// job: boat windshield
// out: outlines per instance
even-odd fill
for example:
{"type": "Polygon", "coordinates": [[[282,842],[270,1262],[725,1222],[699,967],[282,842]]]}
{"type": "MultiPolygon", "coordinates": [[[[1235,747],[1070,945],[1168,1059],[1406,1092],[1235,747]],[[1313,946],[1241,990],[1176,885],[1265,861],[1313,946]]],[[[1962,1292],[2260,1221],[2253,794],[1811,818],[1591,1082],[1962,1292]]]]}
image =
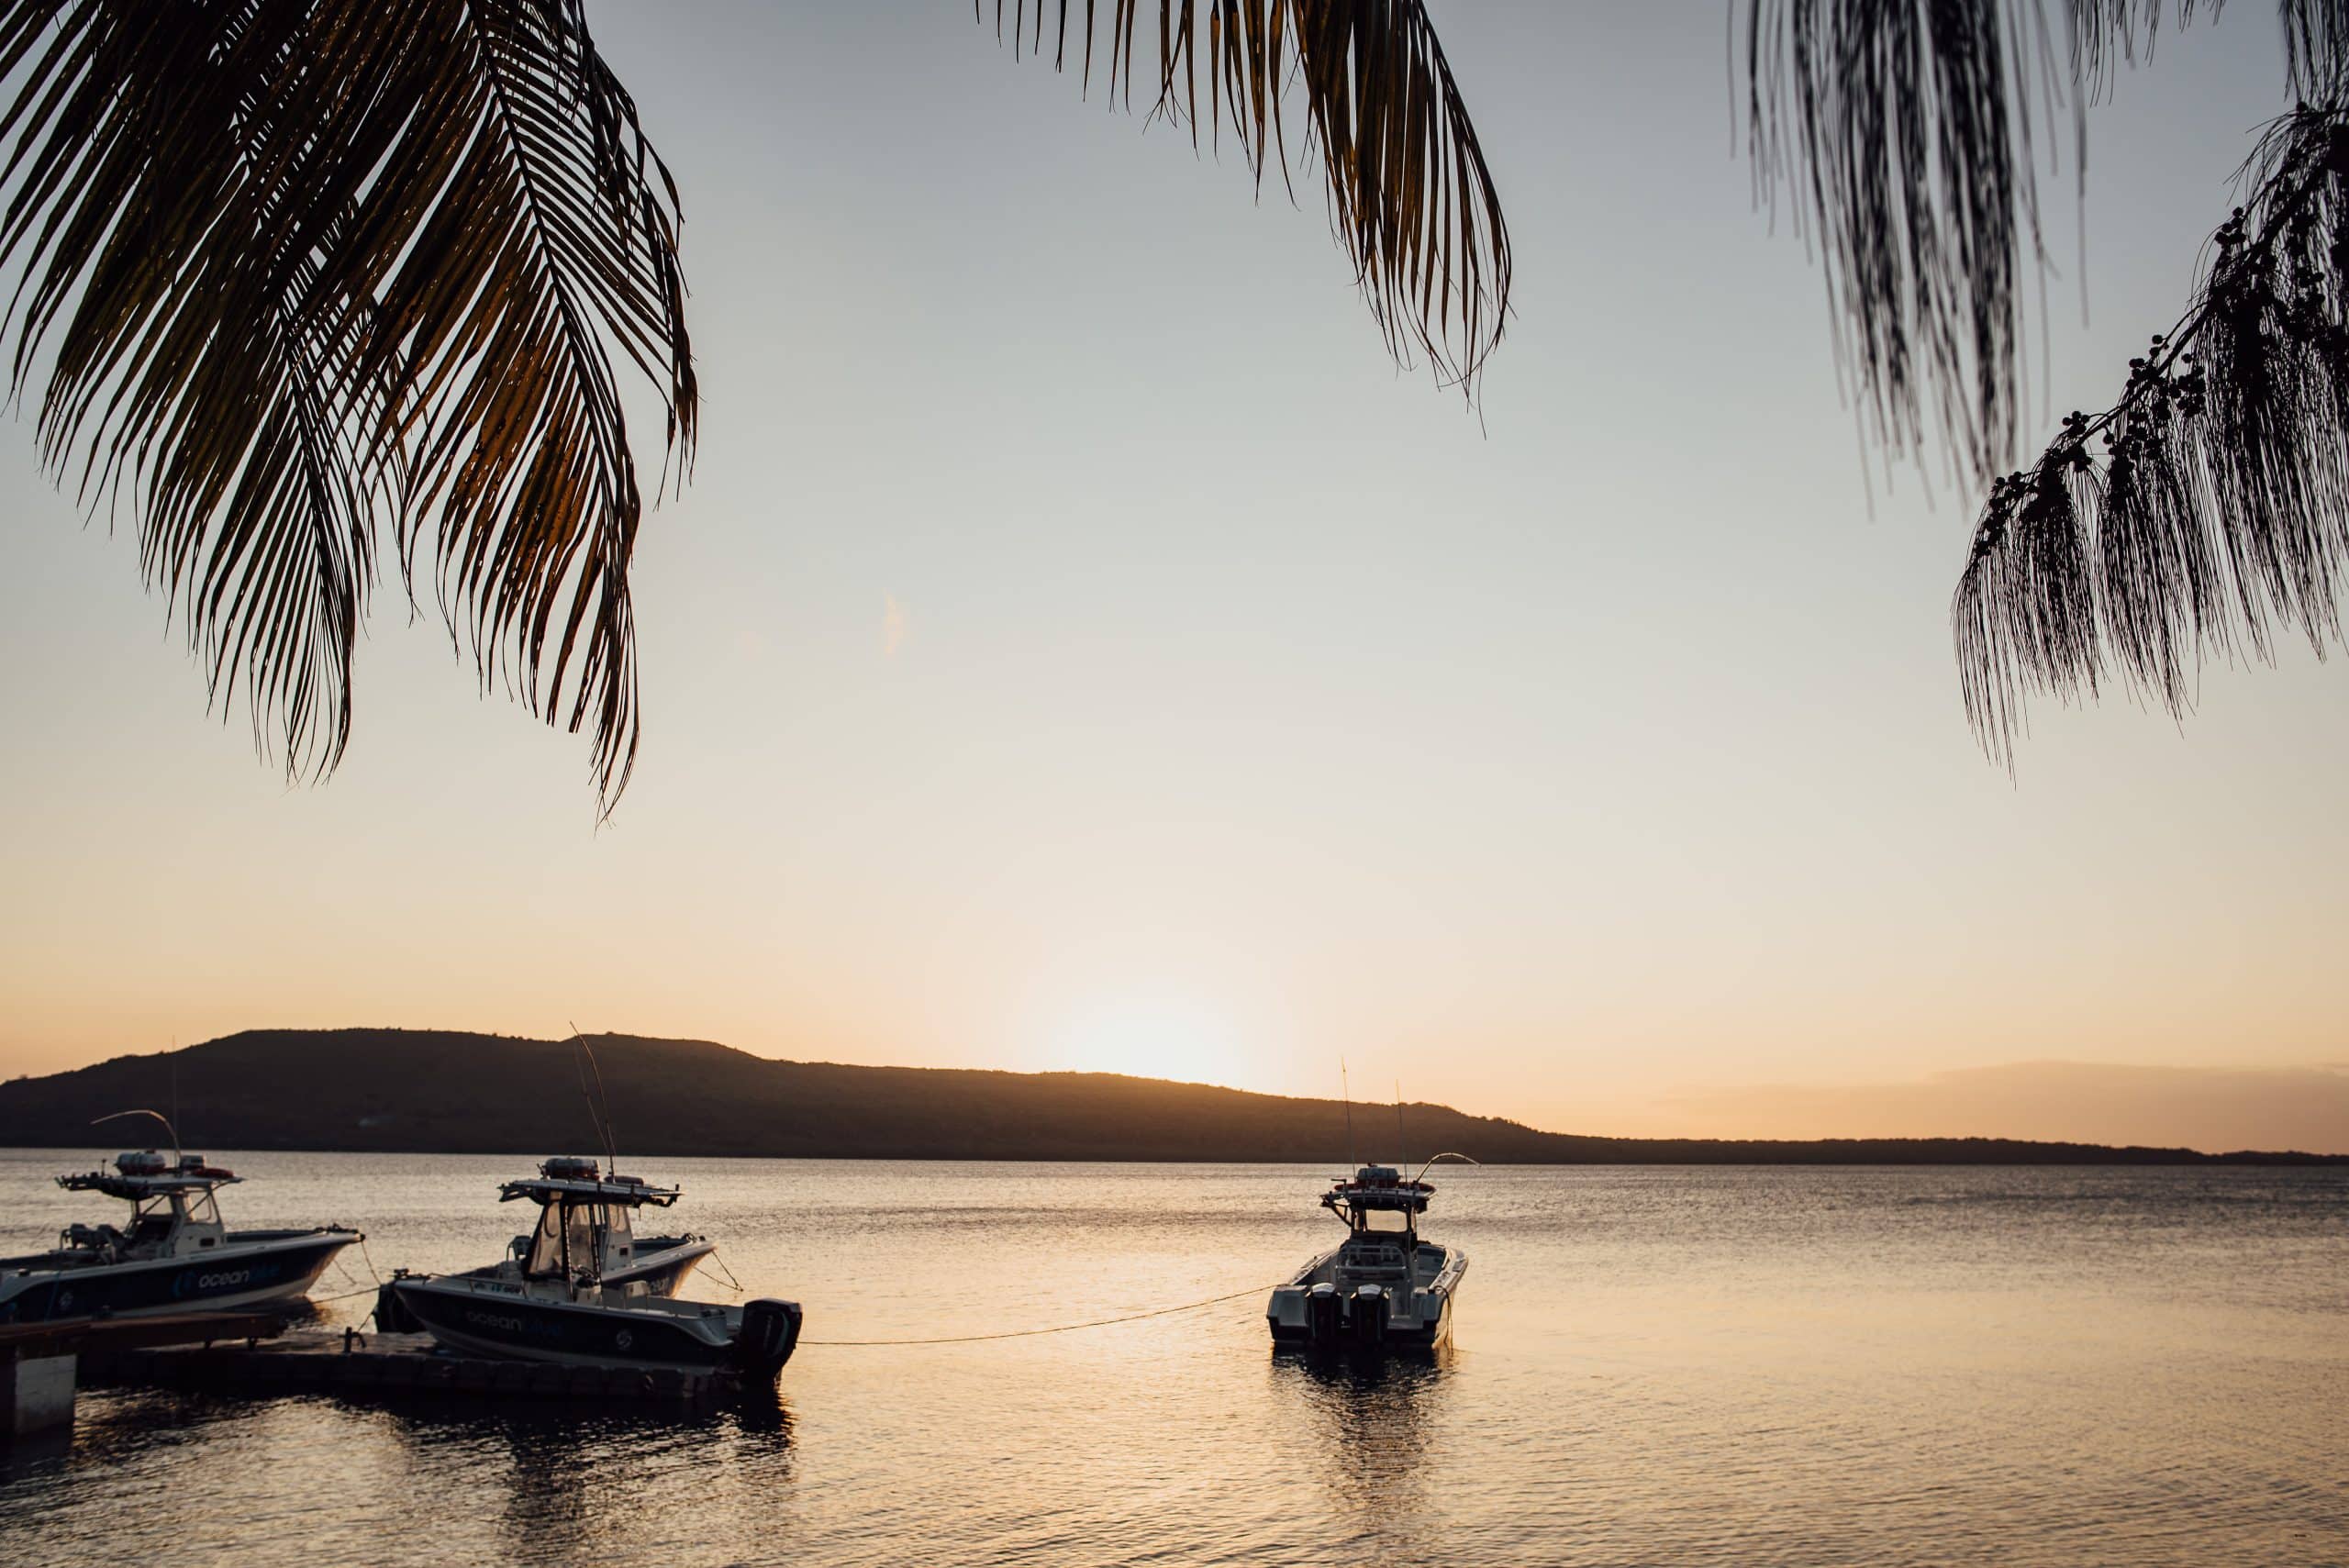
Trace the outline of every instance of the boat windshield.
{"type": "Polygon", "coordinates": [[[127,1240],[132,1244],[158,1243],[169,1239],[182,1220],[215,1225],[218,1224],[217,1207],[210,1190],[197,1189],[190,1191],[160,1194],[136,1201],[133,1225],[127,1240]]]}
{"type": "Polygon", "coordinates": [[[625,1206],[561,1201],[545,1205],[525,1266],[526,1275],[535,1278],[567,1278],[584,1270],[601,1273],[606,1241],[628,1237],[629,1223],[625,1206]]]}
{"type": "Polygon", "coordinates": [[[1356,1228],[1359,1231],[1373,1233],[1401,1234],[1413,1230],[1413,1217],[1407,1212],[1397,1210],[1368,1210],[1360,1212],[1356,1228]]]}

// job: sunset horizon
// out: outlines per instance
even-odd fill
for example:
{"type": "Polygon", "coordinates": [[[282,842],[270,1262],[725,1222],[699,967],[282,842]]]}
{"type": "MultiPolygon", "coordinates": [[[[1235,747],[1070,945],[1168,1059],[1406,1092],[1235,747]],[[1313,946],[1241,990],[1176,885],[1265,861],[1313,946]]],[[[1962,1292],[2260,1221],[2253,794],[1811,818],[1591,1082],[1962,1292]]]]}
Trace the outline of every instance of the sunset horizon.
{"type": "MultiPolygon", "coordinates": [[[[816,1065],[1005,1073],[1023,1075],[1088,1074],[1319,1102],[1350,1099],[1370,1115],[1396,1103],[1428,1105],[1575,1136],[1648,1140],[1770,1140],[1980,1139],[2122,1147],[2182,1148],[2210,1154],[2256,1150],[2349,1156],[2349,1061],[2215,1066],[2038,1059],[1982,1064],[1901,1079],[1667,1086],[1650,1102],[1616,1107],[1459,1099],[1405,1082],[1357,1082],[1345,1060],[1331,1064],[1331,1084],[1320,1087],[1187,1074],[1176,1051],[1142,1066],[1079,1061],[1021,1066],[975,1061],[921,1062],[763,1051],[730,1040],[656,1031],[590,1029],[582,1036],[713,1044],[765,1061],[816,1065]]],[[[570,1034],[380,1024],[254,1025],[151,1050],[122,1049],[61,1063],[50,1073],[126,1059],[160,1058],[243,1035],[373,1033],[482,1033],[555,1044],[570,1034]]]]}
{"type": "Polygon", "coordinates": [[[0,0],[0,323],[14,421],[0,422],[0,1560],[302,1568],[403,1557],[529,1568],[1320,1568],[1339,1562],[1642,1568],[2339,1568],[2349,1562],[2349,0],[0,0]]]}

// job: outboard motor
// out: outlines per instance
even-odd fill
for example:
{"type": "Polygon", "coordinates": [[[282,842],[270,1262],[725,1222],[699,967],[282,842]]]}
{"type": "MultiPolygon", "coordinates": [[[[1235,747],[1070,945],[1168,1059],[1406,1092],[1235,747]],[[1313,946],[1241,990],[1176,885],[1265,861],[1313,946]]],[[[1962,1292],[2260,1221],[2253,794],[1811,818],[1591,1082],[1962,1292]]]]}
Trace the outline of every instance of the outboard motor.
{"type": "Polygon", "coordinates": [[[1335,1342],[1341,1337],[1343,1317],[1343,1303],[1333,1284],[1323,1282],[1313,1286],[1306,1296],[1306,1314],[1308,1335],[1311,1343],[1325,1345],[1335,1342]]]}
{"type": "Polygon", "coordinates": [[[376,1331],[380,1333],[408,1333],[423,1331],[425,1325],[406,1306],[397,1294],[395,1284],[397,1281],[407,1276],[406,1270],[395,1271],[393,1280],[380,1284],[373,1314],[376,1331]]]}
{"type": "Polygon", "coordinates": [[[1376,1345],[1385,1340],[1392,1312],[1392,1303],[1384,1286],[1374,1284],[1357,1286],[1351,1302],[1351,1327],[1355,1340],[1362,1344],[1376,1345]]]}
{"type": "Polygon", "coordinates": [[[771,1384],[795,1351],[804,1318],[799,1303],[762,1297],[746,1304],[732,1352],[736,1369],[746,1380],[771,1384]]]}

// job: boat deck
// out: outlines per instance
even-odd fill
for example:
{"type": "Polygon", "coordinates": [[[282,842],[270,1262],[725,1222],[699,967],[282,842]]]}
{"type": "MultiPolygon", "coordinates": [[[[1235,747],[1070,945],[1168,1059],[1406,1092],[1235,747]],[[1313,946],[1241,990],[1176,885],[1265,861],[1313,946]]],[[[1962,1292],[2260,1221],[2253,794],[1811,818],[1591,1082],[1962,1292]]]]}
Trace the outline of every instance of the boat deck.
{"type": "Polygon", "coordinates": [[[95,1350],[83,1354],[81,1378],[84,1386],[151,1387],[261,1394],[312,1390],[343,1393],[461,1395],[606,1401],[685,1402],[721,1398],[739,1390],[734,1378],[663,1370],[625,1370],[455,1356],[437,1351],[429,1334],[358,1334],[305,1330],[259,1343],[238,1342],[170,1349],[95,1350]]]}

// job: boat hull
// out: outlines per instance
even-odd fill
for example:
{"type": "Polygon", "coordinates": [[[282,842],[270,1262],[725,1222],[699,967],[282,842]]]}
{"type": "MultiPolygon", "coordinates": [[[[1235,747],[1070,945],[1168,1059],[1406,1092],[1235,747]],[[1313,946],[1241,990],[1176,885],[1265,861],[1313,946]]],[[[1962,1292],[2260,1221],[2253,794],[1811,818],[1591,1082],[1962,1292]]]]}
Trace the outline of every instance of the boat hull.
{"type": "Polygon", "coordinates": [[[800,1315],[796,1304],[760,1302],[746,1309],[712,1307],[696,1316],[550,1299],[469,1283],[461,1277],[395,1278],[389,1285],[400,1309],[440,1344],[469,1355],[618,1369],[666,1370],[699,1375],[725,1374],[772,1379],[796,1348],[800,1315]],[[761,1307],[785,1319],[753,1346],[744,1346],[746,1317],[761,1307]]]}
{"type": "Polygon", "coordinates": [[[603,1275],[607,1284],[619,1284],[640,1280],[654,1296],[675,1296],[701,1261],[717,1250],[715,1244],[698,1237],[638,1239],[633,1266],[603,1275]]]}
{"type": "Polygon", "coordinates": [[[187,1256],[28,1272],[0,1277],[0,1324],[76,1321],[104,1317],[134,1317],[195,1310],[228,1310],[297,1301],[305,1296],[336,1254],[360,1239],[355,1231],[319,1231],[240,1244],[233,1239],[220,1250],[187,1256]]]}

